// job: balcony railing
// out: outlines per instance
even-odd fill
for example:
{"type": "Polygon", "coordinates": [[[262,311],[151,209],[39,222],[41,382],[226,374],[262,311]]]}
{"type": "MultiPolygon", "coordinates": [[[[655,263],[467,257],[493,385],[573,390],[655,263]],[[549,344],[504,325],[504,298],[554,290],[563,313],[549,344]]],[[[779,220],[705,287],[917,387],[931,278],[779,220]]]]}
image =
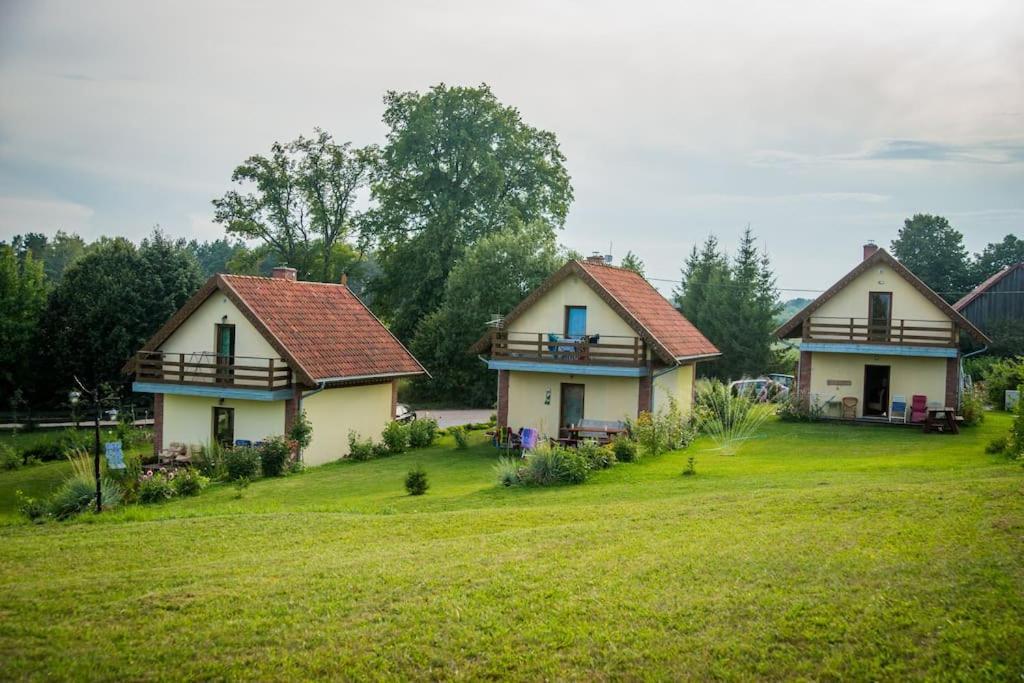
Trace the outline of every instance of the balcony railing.
{"type": "Polygon", "coordinates": [[[874,321],[864,318],[813,317],[803,322],[803,339],[807,341],[824,342],[847,342],[892,344],[916,346],[936,346],[947,347],[959,345],[959,331],[951,321],[896,319],[889,321],[874,321]]]}
{"type": "Polygon", "coordinates": [[[174,384],[207,386],[212,385],[252,389],[264,389],[270,391],[289,388],[292,384],[292,372],[284,359],[237,356],[230,357],[219,356],[210,352],[174,353],[140,351],[136,356],[136,380],[146,382],[157,382],[174,384]]]}
{"type": "Polygon", "coordinates": [[[635,337],[595,335],[578,338],[572,338],[550,333],[512,332],[502,330],[496,332],[492,341],[491,354],[492,359],[556,363],[601,365],[634,367],[644,365],[646,357],[646,343],[635,337]]]}

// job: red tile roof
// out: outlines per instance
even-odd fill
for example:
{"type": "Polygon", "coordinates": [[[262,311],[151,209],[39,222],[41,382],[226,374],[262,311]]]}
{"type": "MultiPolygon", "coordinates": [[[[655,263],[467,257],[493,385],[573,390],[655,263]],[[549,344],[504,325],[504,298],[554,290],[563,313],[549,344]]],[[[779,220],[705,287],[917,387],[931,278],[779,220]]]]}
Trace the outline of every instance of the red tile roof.
{"type": "Polygon", "coordinates": [[[412,355],[345,285],[295,281],[286,279],[235,275],[214,275],[142,349],[156,350],[189,315],[215,291],[223,292],[291,366],[303,383],[312,384],[328,380],[337,381],[392,375],[418,375],[427,372],[412,355]]]}
{"type": "Polygon", "coordinates": [[[635,272],[601,263],[579,260],[578,265],[585,271],[609,294],[617,301],[626,312],[666,349],[673,359],[720,354],[719,350],[645,279],[635,272]]]}
{"type": "MultiPolygon", "coordinates": [[[[586,261],[571,261],[550,277],[514,308],[503,320],[506,325],[518,317],[549,290],[570,275],[575,275],[589,286],[632,327],[662,361],[672,363],[677,360],[720,355],[719,350],[647,281],[635,272],[601,263],[586,261]]],[[[481,353],[490,347],[492,329],[471,347],[471,351],[481,353]]]]}

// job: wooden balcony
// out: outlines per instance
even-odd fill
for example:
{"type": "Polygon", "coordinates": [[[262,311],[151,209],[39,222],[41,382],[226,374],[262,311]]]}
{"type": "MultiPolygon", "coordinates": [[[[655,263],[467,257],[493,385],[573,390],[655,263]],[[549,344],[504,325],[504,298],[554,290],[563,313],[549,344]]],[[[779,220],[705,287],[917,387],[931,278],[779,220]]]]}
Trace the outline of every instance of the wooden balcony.
{"type": "Polygon", "coordinates": [[[211,352],[173,353],[139,351],[135,359],[136,381],[209,387],[226,387],[272,391],[291,388],[292,384],[292,371],[283,359],[239,356],[229,357],[217,356],[211,352]]]}
{"type": "Polygon", "coordinates": [[[497,360],[512,360],[549,363],[633,367],[642,367],[646,363],[647,350],[645,342],[636,337],[594,335],[582,338],[567,338],[549,333],[510,332],[499,329],[492,339],[491,358],[497,360]]]}
{"type": "Polygon", "coordinates": [[[907,319],[893,319],[888,322],[874,322],[866,318],[811,317],[803,322],[802,337],[804,341],[823,342],[878,344],[889,344],[909,346],[944,347],[956,347],[959,343],[959,329],[950,321],[915,320],[907,319]]]}

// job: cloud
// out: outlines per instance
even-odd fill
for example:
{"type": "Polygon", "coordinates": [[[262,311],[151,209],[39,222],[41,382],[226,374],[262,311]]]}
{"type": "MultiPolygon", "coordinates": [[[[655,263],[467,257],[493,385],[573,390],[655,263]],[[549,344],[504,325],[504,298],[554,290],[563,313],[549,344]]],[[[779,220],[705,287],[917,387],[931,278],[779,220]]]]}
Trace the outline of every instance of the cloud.
{"type": "Polygon", "coordinates": [[[751,155],[749,162],[755,166],[788,167],[821,164],[837,164],[863,162],[913,161],[918,162],[950,162],[972,164],[1011,164],[1024,163],[1024,139],[1007,138],[962,144],[912,139],[883,139],[871,141],[858,151],[843,153],[815,155],[782,150],[760,150],[751,155]]]}
{"type": "Polygon", "coordinates": [[[766,204],[791,204],[815,202],[842,202],[864,204],[877,204],[886,202],[891,199],[889,195],[864,192],[805,192],[803,193],[777,194],[739,194],[717,193],[686,195],[678,198],[679,203],[688,206],[712,206],[766,204]]]}
{"type": "Polygon", "coordinates": [[[0,237],[9,237],[16,234],[34,231],[50,234],[59,228],[69,232],[83,232],[88,228],[94,212],[92,208],[78,203],[52,199],[35,199],[7,196],[0,196],[0,237]]]}

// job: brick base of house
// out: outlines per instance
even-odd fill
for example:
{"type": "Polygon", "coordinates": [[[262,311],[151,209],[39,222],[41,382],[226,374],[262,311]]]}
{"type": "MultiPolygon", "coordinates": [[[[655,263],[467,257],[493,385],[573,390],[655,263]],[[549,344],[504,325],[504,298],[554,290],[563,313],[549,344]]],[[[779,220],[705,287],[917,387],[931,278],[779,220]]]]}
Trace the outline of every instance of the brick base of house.
{"type": "Polygon", "coordinates": [[[811,351],[801,351],[800,354],[798,375],[797,392],[798,398],[805,409],[810,407],[812,355],[811,351]]]}
{"type": "Polygon", "coordinates": [[[285,401],[285,421],[284,430],[286,435],[290,432],[293,425],[298,414],[302,391],[300,387],[296,386],[293,391],[293,396],[285,401]]]}
{"type": "Polygon", "coordinates": [[[164,398],[164,394],[158,393],[153,395],[154,397],[153,401],[154,415],[153,433],[154,455],[158,456],[163,449],[164,398]]]}
{"type": "Polygon", "coordinates": [[[393,380],[391,383],[391,409],[390,418],[393,419],[397,413],[398,393],[398,380],[393,380]]]}
{"type": "Polygon", "coordinates": [[[638,415],[643,412],[650,412],[652,400],[652,384],[653,380],[650,373],[639,378],[638,403],[638,415]]]}
{"type": "Polygon", "coordinates": [[[960,381],[959,370],[959,358],[948,358],[946,362],[945,404],[945,406],[953,407],[959,410],[958,399],[958,393],[960,381]]]}
{"type": "Polygon", "coordinates": [[[509,370],[498,370],[498,377],[497,400],[497,425],[504,428],[508,426],[509,381],[509,370]]]}

